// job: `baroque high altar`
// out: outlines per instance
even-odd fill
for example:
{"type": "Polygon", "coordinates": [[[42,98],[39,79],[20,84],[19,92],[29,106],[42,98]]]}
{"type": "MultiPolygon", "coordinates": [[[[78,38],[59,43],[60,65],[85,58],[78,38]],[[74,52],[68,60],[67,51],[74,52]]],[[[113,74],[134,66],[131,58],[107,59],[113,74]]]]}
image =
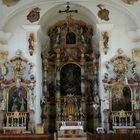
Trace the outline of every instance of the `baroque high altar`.
{"type": "Polygon", "coordinates": [[[90,125],[91,122],[96,124],[95,127],[99,125],[100,116],[99,107],[98,107],[96,111],[91,107],[95,104],[99,106],[98,83],[98,58],[99,56],[97,48],[92,46],[92,40],[93,30],[91,26],[82,21],[72,19],[70,15],[67,24],[65,20],[63,20],[57,23],[48,30],[48,35],[50,38],[50,45],[46,47],[46,48],[42,55],[44,76],[43,81],[43,96],[41,101],[42,111],[42,119],[45,125],[46,125],[45,129],[48,129],[48,131],[52,132],[56,129],[59,130],[61,125],[64,123],[69,126],[74,125],[76,126],[79,122],[81,126],[82,124],[83,130],[89,129],[92,130],[94,129],[92,125],[90,125]],[[96,113],[92,112],[95,111],[96,113]]]}

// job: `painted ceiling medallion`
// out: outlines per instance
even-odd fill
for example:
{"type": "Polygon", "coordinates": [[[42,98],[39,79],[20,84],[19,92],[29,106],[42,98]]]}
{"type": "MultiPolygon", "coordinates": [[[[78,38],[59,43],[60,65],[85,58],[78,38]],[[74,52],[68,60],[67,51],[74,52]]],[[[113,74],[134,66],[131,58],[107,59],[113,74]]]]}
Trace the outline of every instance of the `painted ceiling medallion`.
{"type": "Polygon", "coordinates": [[[28,15],[27,14],[27,19],[31,22],[35,22],[39,20],[40,18],[40,10],[37,6],[36,8],[32,9],[28,15]]]}
{"type": "Polygon", "coordinates": [[[131,4],[135,4],[133,3],[139,0],[121,0],[124,2],[131,5],[131,4]]]}
{"type": "Polygon", "coordinates": [[[98,17],[102,20],[108,21],[109,19],[109,10],[108,10],[104,8],[105,9],[101,8],[105,5],[100,4],[96,6],[100,9],[98,12],[98,17]]]}
{"type": "Polygon", "coordinates": [[[2,3],[9,7],[16,4],[16,3],[20,1],[21,0],[1,0],[4,2],[2,3]]]}

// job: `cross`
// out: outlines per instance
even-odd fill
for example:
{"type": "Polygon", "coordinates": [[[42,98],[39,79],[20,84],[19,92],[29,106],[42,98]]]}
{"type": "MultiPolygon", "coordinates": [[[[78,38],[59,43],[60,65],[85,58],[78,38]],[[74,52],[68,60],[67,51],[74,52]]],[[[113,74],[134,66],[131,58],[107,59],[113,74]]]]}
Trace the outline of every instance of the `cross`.
{"type": "Polygon", "coordinates": [[[66,12],[67,14],[70,13],[77,13],[79,11],[77,10],[70,10],[69,2],[67,2],[67,5],[65,10],[59,10],[59,13],[66,12]]]}

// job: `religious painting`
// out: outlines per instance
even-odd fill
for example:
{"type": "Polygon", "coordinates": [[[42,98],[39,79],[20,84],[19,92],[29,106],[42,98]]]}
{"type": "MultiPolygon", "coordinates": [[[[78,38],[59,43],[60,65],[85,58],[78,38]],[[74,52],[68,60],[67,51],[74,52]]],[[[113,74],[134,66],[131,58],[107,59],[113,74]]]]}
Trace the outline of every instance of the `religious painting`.
{"type": "Polygon", "coordinates": [[[75,64],[66,64],[66,65],[62,67],[61,72],[61,78],[60,82],[61,86],[60,84],[61,90],[61,95],[63,96],[71,94],[74,95],[81,95],[81,70],[79,66],[75,64]]]}
{"type": "Polygon", "coordinates": [[[66,35],[66,44],[76,44],[76,35],[72,32],[68,32],[66,35]]]}
{"type": "Polygon", "coordinates": [[[21,86],[22,87],[18,87],[14,86],[15,87],[10,88],[8,95],[8,99],[7,104],[8,102],[7,106],[8,112],[16,112],[14,111],[21,112],[27,112],[27,92],[25,88],[21,86]]]}
{"type": "Polygon", "coordinates": [[[132,98],[131,92],[131,88],[129,86],[119,82],[117,83],[113,86],[112,87],[110,93],[110,106],[112,111],[122,111],[120,110],[128,111],[132,111],[133,109],[131,100],[132,98]]]}

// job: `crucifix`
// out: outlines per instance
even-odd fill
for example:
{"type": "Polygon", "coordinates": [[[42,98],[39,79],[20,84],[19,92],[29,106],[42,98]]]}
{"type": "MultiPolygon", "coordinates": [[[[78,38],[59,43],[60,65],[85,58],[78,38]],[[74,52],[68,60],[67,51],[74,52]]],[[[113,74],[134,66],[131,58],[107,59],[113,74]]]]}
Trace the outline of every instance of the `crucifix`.
{"type": "Polygon", "coordinates": [[[64,12],[68,14],[69,13],[77,13],[79,11],[77,10],[70,10],[70,6],[68,5],[71,3],[67,2],[67,5],[65,10],[59,10],[59,14],[60,13],[64,12]]]}
{"type": "Polygon", "coordinates": [[[67,5],[65,10],[59,10],[59,13],[66,13],[67,15],[66,19],[67,23],[67,28],[69,32],[69,23],[71,19],[72,16],[71,13],[78,13],[78,10],[71,10],[69,4],[71,3],[67,2],[67,5]]]}

